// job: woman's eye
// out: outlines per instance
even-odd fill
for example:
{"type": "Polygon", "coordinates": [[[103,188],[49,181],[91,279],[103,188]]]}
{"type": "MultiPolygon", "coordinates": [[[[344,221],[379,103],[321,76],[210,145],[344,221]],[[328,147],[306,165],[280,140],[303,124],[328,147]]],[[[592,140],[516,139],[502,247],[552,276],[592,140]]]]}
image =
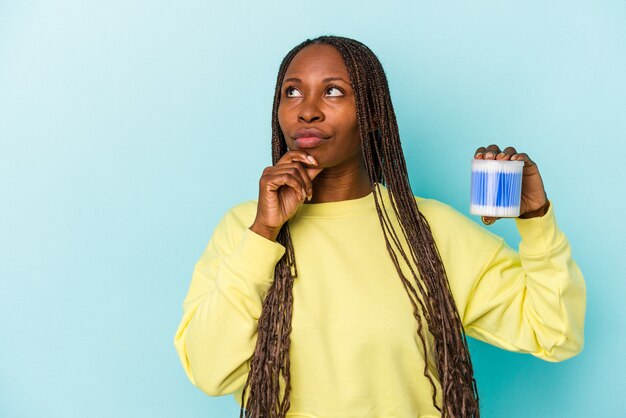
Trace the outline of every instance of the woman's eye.
{"type": "MultiPolygon", "coordinates": [[[[339,88],[335,87],[329,87],[326,91],[327,95],[331,97],[339,97],[344,95],[342,91],[339,88]]],[[[303,96],[301,94],[296,88],[292,87],[287,87],[285,90],[285,95],[288,97],[299,97],[303,96]]]]}
{"type": "Polygon", "coordinates": [[[343,93],[338,88],[334,87],[329,87],[327,90],[327,92],[333,91],[333,90],[337,93],[333,94],[328,94],[332,97],[344,96],[343,95],[343,93]]]}
{"type": "Polygon", "coordinates": [[[296,89],[292,87],[288,87],[285,91],[286,96],[289,97],[298,97],[296,96],[289,95],[291,94],[289,93],[293,91],[296,92],[298,91],[296,89]]]}

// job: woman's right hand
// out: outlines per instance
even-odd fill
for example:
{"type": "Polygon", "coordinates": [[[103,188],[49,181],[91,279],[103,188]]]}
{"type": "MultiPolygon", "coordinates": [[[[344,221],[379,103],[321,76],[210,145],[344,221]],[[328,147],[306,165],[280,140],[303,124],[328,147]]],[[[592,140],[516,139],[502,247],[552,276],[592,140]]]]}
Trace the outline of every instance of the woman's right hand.
{"type": "Polygon", "coordinates": [[[258,234],[274,242],[283,224],[295,214],[299,206],[312,197],[312,181],[324,168],[316,168],[318,164],[312,156],[303,151],[287,151],[275,165],[265,168],[259,183],[259,197],[256,217],[254,223],[249,229],[258,234]]]}

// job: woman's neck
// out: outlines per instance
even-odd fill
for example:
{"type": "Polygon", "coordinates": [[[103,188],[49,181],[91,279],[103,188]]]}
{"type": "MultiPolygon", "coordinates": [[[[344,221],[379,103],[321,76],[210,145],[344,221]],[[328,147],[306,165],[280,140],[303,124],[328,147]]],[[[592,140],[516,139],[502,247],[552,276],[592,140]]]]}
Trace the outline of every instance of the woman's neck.
{"type": "Polygon", "coordinates": [[[371,191],[371,186],[364,165],[359,166],[343,167],[329,167],[320,172],[313,181],[313,195],[311,201],[306,203],[319,203],[340,201],[360,198],[368,195],[371,191]]]}

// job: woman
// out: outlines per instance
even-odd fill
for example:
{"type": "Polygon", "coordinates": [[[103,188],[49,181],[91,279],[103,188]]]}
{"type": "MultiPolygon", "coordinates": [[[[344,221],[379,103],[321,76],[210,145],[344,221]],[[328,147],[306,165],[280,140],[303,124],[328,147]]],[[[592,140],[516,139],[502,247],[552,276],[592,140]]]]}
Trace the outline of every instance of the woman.
{"type": "Polygon", "coordinates": [[[571,257],[569,243],[557,226],[538,169],[528,156],[509,147],[502,151],[495,145],[478,148],[475,158],[525,160],[520,220],[515,219],[522,238],[519,254],[508,247],[504,241],[439,201],[412,196],[385,74],[377,58],[365,45],[349,38],[325,36],[301,43],[286,55],[279,70],[273,108],[273,166],[266,168],[260,178],[259,199],[235,206],[222,218],[195,269],[174,343],[190,381],[211,396],[233,393],[246,417],[479,417],[478,396],[465,334],[509,350],[529,353],[549,361],[561,361],[582,351],[586,288],[581,273],[571,257]]]}

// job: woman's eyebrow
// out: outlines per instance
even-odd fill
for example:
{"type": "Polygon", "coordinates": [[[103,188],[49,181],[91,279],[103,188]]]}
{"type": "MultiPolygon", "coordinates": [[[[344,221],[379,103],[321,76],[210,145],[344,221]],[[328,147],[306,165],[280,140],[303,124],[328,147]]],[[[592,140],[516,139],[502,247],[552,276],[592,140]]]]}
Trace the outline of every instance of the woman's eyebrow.
{"type": "MultiPolygon", "coordinates": [[[[326,83],[326,82],[338,80],[343,82],[349,84],[346,80],[341,77],[328,77],[324,79],[323,78],[322,82],[326,83]]],[[[285,83],[291,81],[295,82],[302,83],[302,80],[298,78],[291,77],[291,78],[284,79],[283,83],[285,83]]]]}

